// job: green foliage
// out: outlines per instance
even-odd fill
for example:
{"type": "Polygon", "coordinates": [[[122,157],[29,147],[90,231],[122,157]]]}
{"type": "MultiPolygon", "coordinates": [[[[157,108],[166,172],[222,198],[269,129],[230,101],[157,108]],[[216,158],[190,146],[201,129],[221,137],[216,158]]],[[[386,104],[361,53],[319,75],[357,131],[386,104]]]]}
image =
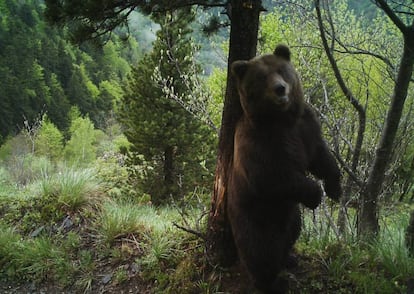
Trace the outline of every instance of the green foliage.
{"type": "Polygon", "coordinates": [[[79,109],[81,110],[84,115],[89,113],[93,114],[95,107],[95,103],[97,98],[99,94],[99,90],[93,83],[87,73],[86,68],[84,64],[80,64],[79,66],[74,66],[72,74],[69,81],[68,94],[71,100],[70,100],[73,105],[79,105],[79,109]]]}
{"type": "Polygon", "coordinates": [[[36,156],[30,153],[26,154],[9,156],[4,162],[5,167],[11,179],[15,184],[24,186],[31,183],[37,179],[41,176],[42,172],[46,172],[52,169],[53,165],[49,158],[42,156],[36,156]]]}
{"type": "MultiPolygon", "coordinates": [[[[180,211],[172,207],[156,207],[149,205],[140,205],[126,197],[117,202],[100,193],[108,187],[95,182],[94,172],[90,170],[65,168],[48,171],[42,178],[23,188],[12,186],[7,179],[9,175],[0,171],[0,185],[7,186],[0,190],[0,276],[15,285],[22,281],[37,282],[47,281],[48,285],[75,292],[86,291],[96,291],[100,287],[107,287],[113,291],[136,286],[135,281],[153,293],[189,293],[234,292],[234,285],[239,283],[240,275],[210,267],[204,255],[204,243],[176,227],[172,223],[184,223],[186,227],[198,229],[201,210],[186,206],[180,211]],[[60,195],[69,194],[76,199],[79,191],[83,191],[81,207],[67,205],[71,200],[60,201],[60,195]],[[64,230],[60,223],[69,216],[73,224],[64,230]],[[101,281],[103,275],[111,275],[111,285],[104,286],[101,281]]],[[[338,240],[334,224],[326,222],[328,210],[320,208],[314,212],[305,212],[303,233],[297,245],[299,268],[296,278],[299,282],[292,285],[292,293],[404,293],[407,280],[413,276],[414,262],[404,245],[404,232],[409,216],[399,207],[380,214],[388,216],[382,219],[381,233],[377,240],[368,244],[359,244],[350,236],[338,240]]],[[[186,204],[196,201],[189,199],[186,204]]]]}
{"type": "MultiPolygon", "coordinates": [[[[408,194],[414,195],[413,187],[414,187],[414,143],[409,143],[405,152],[402,156],[397,168],[397,174],[398,178],[396,179],[394,187],[400,186],[401,187],[399,191],[400,193],[400,201],[408,194]]],[[[413,199],[413,196],[410,197],[413,199]]],[[[396,193],[398,192],[393,192],[396,193]]]]}
{"type": "MultiPolygon", "coordinates": [[[[79,267],[71,259],[75,258],[82,241],[78,234],[73,232],[63,233],[73,225],[66,227],[60,222],[70,216],[70,222],[79,222],[80,219],[75,216],[81,212],[86,214],[86,206],[92,212],[95,206],[105,198],[100,195],[99,189],[92,170],[76,170],[68,168],[63,168],[59,170],[51,169],[42,171],[37,179],[24,187],[10,187],[7,181],[3,183],[6,187],[0,194],[0,275],[14,281],[24,280],[40,282],[46,279],[56,281],[61,287],[73,282],[73,278],[76,273],[83,270],[86,265],[80,262],[79,267]],[[17,229],[9,229],[13,226],[17,229]]],[[[9,174],[5,174],[6,181],[9,174]]]]}
{"type": "Polygon", "coordinates": [[[49,120],[47,116],[43,118],[41,126],[39,131],[35,139],[35,151],[37,155],[43,156],[47,157],[56,162],[62,155],[63,147],[63,135],[53,123],[49,120]]]}
{"type": "Polygon", "coordinates": [[[99,186],[95,176],[95,171],[91,169],[82,169],[64,168],[61,172],[50,175],[45,173],[40,181],[41,192],[43,198],[50,198],[48,197],[56,198],[56,206],[65,211],[75,212],[87,204],[93,205],[95,203],[101,200],[102,195],[100,195],[99,186]]]}
{"type": "Polygon", "coordinates": [[[343,236],[339,238],[335,232],[334,225],[325,223],[326,211],[319,210],[312,215],[305,213],[304,230],[297,247],[300,253],[312,256],[311,264],[306,267],[318,267],[319,277],[313,277],[320,280],[322,284],[315,283],[305,290],[310,292],[327,288],[335,289],[335,293],[350,293],[346,291],[354,293],[403,293],[408,280],[414,273],[414,258],[410,256],[404,242],[404,232],[408,222],[408,215],[392,212],[389,217],[383,219],[381,234],[369,244],[358,243],[356,239],[351,236],[343,236]],[[337,292],[337,289],[348,289],[344,292],[337,292]],[[321,271],[326,273],[321,275],[321,271]]]}
{"type": "Polygon", "coordinates": [[[106,193],[113,199],[120,202],[132,202],[137,204],[137,205],[149,203],[152,198],[147,194],[143,193],[136,182],[140,180],[135,178],[131,179],[130,176],[130,168],[125,165],[126,156],[118,153],[110,152],[106,152],[102,157],[98,158],[95,164],[97,175],[105,189],[106,193]]]}
{"type": "Polygon", "coordinates": [[[106,104],[102,106],[105,109],[115,109],[116,105],[121,99],[123,92],[121,86],[115,81],[109,82],[111,81],[102,81],[99,85],[99,93],[98,103],[101,104],[106,104]]]}
{"type": "Polygon", "coordinates": [[[70,128],[70,134],[71,136],[64,149],[65,157],[70,163],[82,165],[88,164],[96,159],[96,145],[95,147],[97,133],[91,120],[87,117],[77,117],[72,120],[70,128]]]}
{"type": "Polygon", "coordinates": [[[197,185],[211,184],[211,175],[208,169],[214,164],[213,149],[214,138],[210,130],[184,108],[191,99],[195,101],[202,98],[192,96],[192,90],[196,85],[187,85],[185,76],[198,73],[194,70],[193,57],[193,48],[187,33],[191,31],[189,27],[194,17],[189,9],[158,16],[161,23],[161,30],[157,32],[157,39],[154,44],[154,49],[151,53],[146,54],[131,74],[118,114],[125,128],[125,135],[131,143],[130,166],[146,166],[142,184],[144,192],[150,195],[153,202],[159,204],[168,201],[170,197],[176,198],[189,192],[197,185]]]}
{"type": "Polygon", "coordinates": [[[226,81],[227,71],[222,69],[215,68],[212,73],[207,80],[207,86],[211,93],[212,97],[212,103],[208,104],[209,109],[209,113],[211,113],[212,119],[216,126],[221,126],[221,118],[225,94],[226,86],[226,81]]]}
{"type": "Polygon", "coordinates": [[[97,264],[96,263],[93,257],[93,255],[91,251],[85,250],[81,250],[79,253],[79,266],[78,270],[80,274],[80,276],[76,281],[76,287],[79,288],[85,292],[91,291],[92,284],[93,280],[93,273],[96,269],[97,264]]]}
{"type": "Polygon", "coordinates": [[[123,204],[108,202],[103,205],[99,216],[96,221],[99,227],[100,227],[98,231],[103,242],[107,244],[110,244],[119,238],[127,236],[131,234],[143,234],[148,228],[142,224],[142,218],[144,217],[145,209],[135,204],[131,204],[127,203],[123,204]]]}
{"type": "Polygon", "coordinates": [[[40,282],[46,278],[52,278],[58,280],[63,280],[73,272],[72,266],[69,260],[69,256],[48,238],[43,238],[23,240],[21,236],[9,229],[0,227],[0,245],[2,245],[0,251],[0,264],[2,269],[0,273],[4,274],[9,277],[16,278],[27,279],[40,282]]]}
{"type": "Polygon", "coordinates": [[[32,233],[40,228],[40,232],[47,231],[54,225],[64,219],[65,215],[76,213],[87,207],[91,209],[105,197],[101,195],[100,189],[94,177],[94,171],[85,169],[83,170],[75,170],[70,168],[66,168],[59,171],[53,170],[43,172],[41,177],[29,185],[24,188],[19,189],[10,187],[0,194],[0,212],[3,222],[11,225],[18,223],[20,231],[24,233],[32,233]]]}
{"type": "MultiPolygon", "coordinates": [[[[154,280],[158,281],[157,291],[164,291],[172,281],[172,276],[168,274],[170,272],[177,267],[177,266],[184,257],[185,253],[184,248],[186,248],[188,240],[188,236],[184,235],[183,232],[172,226],[173,221],[177,222],[181,218],[177,210],[167,207],[160,209],[155,209],[149,206],[143,206],[140,223],[148,230],[142,231],[140,246],[144,251],[144,255],[135,261],[142,266],[144,278],[149,281],[154,280]]],[[[179,291],[179,288],[171,288],[175,291],[179,291]]],[[[181,278],[188,278],[182,275],[181,278]]]]}
{"type": "Polygon", "coordinates": [[[120,284],[128,280],[128,274],[126,270],[126,269],[121,267],[117,269],[114,275],[114,281],[116,284],[120,284]]]}
{"type": "Polygon", "coordinates": [[[10,1],[2,1],[0,28],[0,37],[2,44],[0,51],[0,120],[0,146],[8,135],[15,135],[23,126],[24,116],[31,124],[39,113],[47,113],[50,120],[60,131],[66,131],[69,126],[68,112],[71,106],[78,106],[83,114],[88,114],[95,124],[99,124],[103,117],[111,111],[114,103],[119,97],[119,86],[126,77],[130,70],[129,64],[135,63],[140,54],[137,42],[122,42],[116,34],[112,34],[112,40],[101,48],[85,44],[81,46],[74,46],[65,41],[64,34],[68,29],[47,26],[44,20],[45,3],[31,0],[22,2],[10,1]]]}
{"type": "Polygon", "coordinates": [[[411,256],[405,242],[405,229],[408,225],[408,214],[403,207],[399,207],[401,212],[397,215],[392,214],[383,222],[383,229],[379,237],[371,243],[372,256],[375,256],[379,263],[383,265],[386,272],[390,274],[396,282],[406,279],[414,274],[414,257],[411,256]]]}

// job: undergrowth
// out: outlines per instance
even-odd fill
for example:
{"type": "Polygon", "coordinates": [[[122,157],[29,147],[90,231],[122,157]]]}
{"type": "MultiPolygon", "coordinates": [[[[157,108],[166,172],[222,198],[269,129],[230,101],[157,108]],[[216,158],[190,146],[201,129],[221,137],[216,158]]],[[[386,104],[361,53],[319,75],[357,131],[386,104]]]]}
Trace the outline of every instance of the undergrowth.
{"type": "Polygon", "coordinates": [[[414,275],[414,259],[410,254],[404,242],[404,233],[408,223],[408,213],[398,214],[393,213],[391,217],[383,218],[380,235],[367,243],[358,241],[353,234],[338,235],[333,226],[323,220],[327,212],[320,209],[315,212],[305,212],[305,220],[304,231],[297,245],[300,255],[308,256],[308,263],[321,274],[316,278],[310,275],[305,288],[309,293],[315,293],[329,289],[337,293],[407,293],[406,284],[414,275]]]}
{"type": "MultiPolygon", "coordinates": [[[[108,183],[102,184],[94,169],[61,168],[55,167],[30,178],[24,185],[14,185],[6,169],[0,167],[0,284],[34,283],[40,285],[51,283],[60,289],[78,292],[116,291],[134,286],[137,293],[232,293],[242,278],[227,269],[221,269],[209,264],[205,257],[203,240],[176,227],[174,223],[193,228],[205,227],[202,204],[181,208],[174,206],[155,207],[144,201],[134,199],[135,195],[108,192],[108,183]]],[[[290,293],[406,293],[407,281],[414,276],[414,260],[404,244],[404,231],[408,222],[408,213],[396,213],[390,210],[382,220],[381,232],[377,238],[368,243],[360,243],[353,234],[339,236],[333,223],[326,220],[334,217],[336,210],[331,210],[329,216],[326,209],[321,208],[313,212],[305,210],[302,234],[296,246],[300,268],[292,273],[297,277],[292,282],[290,293]]],[[[128,192],[127,186],[122,193],[128,192]]]]}

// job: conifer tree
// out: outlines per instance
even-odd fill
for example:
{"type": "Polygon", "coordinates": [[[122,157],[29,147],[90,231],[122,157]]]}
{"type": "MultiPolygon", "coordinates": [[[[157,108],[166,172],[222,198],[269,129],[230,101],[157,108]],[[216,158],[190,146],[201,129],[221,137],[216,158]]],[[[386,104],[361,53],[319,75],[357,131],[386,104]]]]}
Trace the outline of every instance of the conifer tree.
{"type": "MultiPolygon", "coordinates": [[[[153,170],[147,172],[144,182],[144,190],[153,197],[152,201],[160,205],[171,197],[176,198],[183,195],[203,180],[202,176],[203,170],[200,163],[212,154],[211,147],[208,143],[211,134],[208,128],[182,107],[179,103],[167,97],[166,92],[172,90],[185,99],[198,99],[190,96],[191,90],[186,82],[185,76],[194,69],[192,64],[193,46],[188,34],[191,32],[190,25],[194,18],[190,8],[156,15],[157,20],[161,25],[152,52],[145,55],[138,65],[133,69],[119,113],[122,122],[126,129],[125,133],[128,139],[133,145],[131,154],[139,154],[143,156],[147,164],[152,165],[153,170]],[[155,76],[161,77],[162,82],[155,76]]],[[[138,163],[136,159],[131,161],[138,163]]]]}
{"type": "MultiPolygon", "coordinates": [[[[157,0],[139,1],[108,1],[106,6],[102,6],[102,1],[90,0],[77,3],[67,0],[46,0],[46,17],[54,24],[71,24],[72,39],[79,41],[91,39],[95,40],[109,35],[117,27],[128,26],[128,17],[134,10],[138,10],[148,15],[161,11],[172,11],[184,7],[195,6],[205,8],[214,8],[221,7],[224,15],[228,15],[228,22],[230,29],[228,60],[228,68],[235,60],[248,60],[255,56],[258,36],[259,16],[264,9],[261,1],[228,0],[172,1],[157,0]]],[[[226,187],[229,164],[231,160],[233,151],[233,140],[235,125],[242,112],[236,88],[228,69],[228,74],[219,139],[216,166],[214,191],[212,196],[206,238],[206,250],[211,260],[215,260],[222,265],[231,265],[236,261],[237,253],[232,239],[232,235],[226,212],[226,187]]],[[[213,17],[212,26],[217,28],[225,24],[213,17]]],[[[211,27],[207,31],[212,32],[211,27]]]]}

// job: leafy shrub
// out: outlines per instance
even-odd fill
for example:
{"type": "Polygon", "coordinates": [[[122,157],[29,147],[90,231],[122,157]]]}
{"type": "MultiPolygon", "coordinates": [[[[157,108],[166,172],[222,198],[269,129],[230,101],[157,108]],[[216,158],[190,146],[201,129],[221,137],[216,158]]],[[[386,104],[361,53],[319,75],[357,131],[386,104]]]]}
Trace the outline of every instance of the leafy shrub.
{"type": "Polygon", "coordinates": [[[8,138],[4,144],[0,146],[0,161],[5,162],[10,158],[25,155],[31,152],[31,148],[30,144],[31,144],[28,139],[23,133],[20,133],[14,137],[8,138]]]}
{"type": "Polygon", "coordinates": [[[54,124],[46,117],[44,117],[42,124],[38,133],[35,140],[35,151],[37,155],[45,156],[54,161],[58,160],[62,156],[63,146],[63,139],[64,139],[62,134],[54,124]]]}
{"type": "Polygon", "coordinates": [[[70,128],[71,137],[67,143],[64,150],[66,160],[73,164],[78,164],[82,166],[86,165],[90,163],[96,159],[96,148],[95,144],[96,140],[96,131],[92,122],[88,117],[84,118],[80,117],[75,117],[72,121],[70,128]]]}
{"type": "Polygon", "coordinates": [[[24,186],[29,184],[41,177],[42,173],[46,172],[50,172],[53,170],[53,166],[49,159],[45,157],[40,156],[40,157],[29,153],[29,154],[18,156],[13,156],[7,159],[6,168],[11,179],[11,181],[19,185],[24,186]]]}
{"type": "Polygon", "coordinates": [[[128,172],[128,168],[125,164],[126,156],[115,152],[105,152],[101,157],[97,159],[95,166],[97,171],[97,175],[100,179],[108,195],[114,200],[120,202],[126,202],[128,203],[133,202],[137,204],[145,204],[150,202],[150,196],[143,193],[140,188],[131,181],[130,176],[128,172]]]}

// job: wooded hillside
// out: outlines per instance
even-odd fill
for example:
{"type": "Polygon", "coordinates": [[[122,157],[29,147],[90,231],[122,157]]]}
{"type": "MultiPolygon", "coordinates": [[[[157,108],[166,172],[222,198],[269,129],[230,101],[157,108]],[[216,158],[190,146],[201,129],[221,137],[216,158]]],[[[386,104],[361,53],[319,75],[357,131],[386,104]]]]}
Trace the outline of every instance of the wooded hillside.
{"type": "Polygon", "coordinates": [[[295,247],[299,265],[285,273],[292,293],[412,293],[414,289],[414,76],[414,5],[412,0],[343,0],[243,1],[239,0],[161,1],[128,1],[4,0],[0,2],[0,293],[40,292],[101,293],[107,292],[168,293],[237,293],[246,289],[248,280],[240,269],[226,212],[228,169],[232,160],[235,125],[242,114],[238,91],[228,69],[232,62],[272,52],[277,44],[287,44],[292,52],[291,60],[300,75],[305,98],[320,119],[324,137],[341,170],[343,195],[339,204],[324,197],[318,209],[301,208],[303,219],[302,233],[295,247]]]}

